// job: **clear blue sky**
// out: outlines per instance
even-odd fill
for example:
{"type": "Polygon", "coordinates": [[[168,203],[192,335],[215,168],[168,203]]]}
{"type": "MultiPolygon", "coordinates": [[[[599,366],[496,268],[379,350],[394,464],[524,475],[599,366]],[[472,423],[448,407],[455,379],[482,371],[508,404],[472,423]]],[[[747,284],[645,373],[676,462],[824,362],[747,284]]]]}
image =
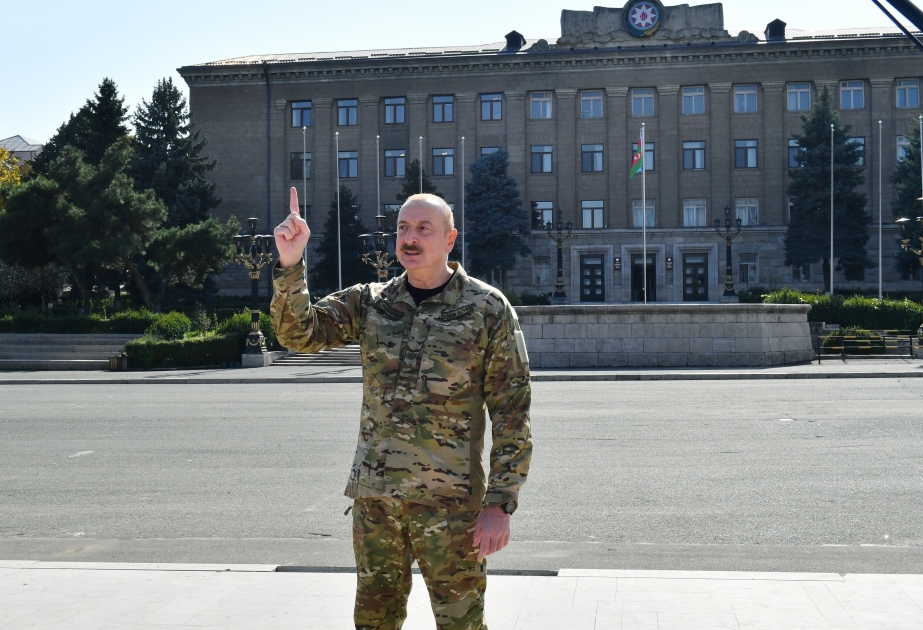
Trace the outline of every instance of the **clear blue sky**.
{"type": "MultiPolygon", "coordinates": [[[[594,3],[582,0],[466,0],[458,3],[429,0],[338,0],[260,0],[164,0],[149,3],[108,0],[8,0],[0,11],[5,36],[3,61],[0,65],[0,138],[20,134],[45,143],[70,113],[79,108],[107,75],[115,81],[132,112],[142,98],[148,98],[157,80],[169,76],[185,91],[185,84],[174,70],[181,66],[251,54],[475,44],[501,41],[504,34],[514,29],[529,37],[557,38],[560,34],[560,9],[592,10],[594,3]]],[[[837,28],[891,25],[871,0],[773,0],[725,0],[724,5],[726,28],[762,32],[767,23],[778,17],[794,28],[837,28]]],[[[624,0],[596,3],[621,8],[624,0]]]]}

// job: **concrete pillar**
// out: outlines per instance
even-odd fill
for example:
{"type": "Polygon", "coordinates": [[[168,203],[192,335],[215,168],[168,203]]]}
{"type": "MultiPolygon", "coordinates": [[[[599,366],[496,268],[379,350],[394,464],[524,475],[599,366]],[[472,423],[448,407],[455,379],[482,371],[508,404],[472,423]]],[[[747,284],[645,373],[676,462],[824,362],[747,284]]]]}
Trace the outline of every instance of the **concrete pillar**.
{"type": "Polygon", "coordinates": [[[654,223],[664,228],[673,228],[683,225],[683,211],[679,196],[679,157],[681,153],[678,136],[678,85],[658,86],[659,100],[658,116],[659,124],[659,143],[656,147],[656,155],[655,159],[658,163],[660,189],[658,193],[658,207],[654,212],[659,215],[659,220],[654,223]]]}
{"type": "Polygon", "coordinates": [[[362,209],[362,223],[374,230],[374,216],[382,209],[377,207],[377,166],[376,137],[379,132],[379,126],[381,115],[379,107],[380,99],[376,96],[366,96],[359,99],[360,110],[359,117],[361,122],[359,155],[360,181],[355,192],[359,198],[362,209]]]}
{"type": "Polygon", "coordinates": [[[525,145],[526,141],[525,134],[525,114],[524,91],[504,91],[505,103],[504,117],[506,124],[507,151],[509,155],[509,165],[508,174],[516,181],[521,194],[525,194],[526,174],[526,164],[529,149],[525,145]]]}
{"type": "MultiPolygon", "coordinates": [[[[576,105],[576,99],[577,89],[560,89],[555,90],[557,105],[558,139],[557,155],[555,159],[554,167],[557,171],[557,181],[558,197],[555,210],[561,210],[563,223],[571,221],[577,229],[582,225],[576,186],[577,159],[576,154],[576,122],[577,118],[576,105]]],[[[565,277],[567,277],[567,260],[565,255],[565,277]]],[[[555,222],[558,215],[555,211],[555,222]]]]}
{"type": "Polygon", "coordinates": [[[431,175],[431,159],[427,159],[429,149],[426,136],[427,122],[427,110],[428,94],[408,94],[407,99],[407,110],[406,115],[409,126],[410,135],[407,159],[408,164],[413,159],[419,159],[422,167],[426,171],[427,175],[431,175]],[[422,150],[422,155],[420,139],[423,135],[422,150]]]}
{"type": "Polygon", "coordinates": [[[786,82],[764,82],[762,86],[763,94],[763,105],[762,109],[764,129],[763,137],[765,145],[762,149],[762,164],[764,189],[760,212],[760,222],[769,225],[784,225],[787,206],[787,194],[785,190],[786,173],[788,161],[788,138],[785,133],[783,117],[786,110],[784,90],[786,82]]]}
{"type": "Polygon", "coordinates": [[[631,140],[627,126],[627,87],[606,87],[607,105],[606,109],[607,123],[606,169],[608,174],[609,192],[608,225],[612,228],[625,228],[630,226],[631,206],[627,184],[629,168],[629,157],[631,140]]]}
{"type": "Polygon", "coordinates": [[[731,194],[731,171],[734,148],[730,133],[730,95],[731,83],[708,83],[711,113],[711,132],[710,145],[707,149],[706,164],[710,161],[711,191],[708,203],[712,209],[711,216],[723,218],[723,210],[726,205],[732,205],[731,194]]]}

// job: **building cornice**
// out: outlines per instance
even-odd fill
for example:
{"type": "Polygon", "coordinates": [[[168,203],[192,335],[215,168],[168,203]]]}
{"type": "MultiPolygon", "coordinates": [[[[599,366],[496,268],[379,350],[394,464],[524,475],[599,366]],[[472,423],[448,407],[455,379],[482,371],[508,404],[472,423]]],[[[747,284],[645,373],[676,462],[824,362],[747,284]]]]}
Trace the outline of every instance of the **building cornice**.
{"type": "Polygon", "coordinates": [[[268,72],[271,83],[331,83],[351,80],[411,79],[429,75],[502,75],[512,72],[527,72],[531,74],[556,73],[563,70],[610,71],[615,68],[626,70],[679,67],[703,67],[718,64],[752,64],[756,62],[807,63],[841,60],[853,63],[859,58],[879,57],[900,58],[917,61],[919,53],[910,45],[891,38],[886,40],[814,41],[786,47],[775,45],[757,44],[737,46],[702,46],[647,49],[550,51],[546,53],[526,53],[500,56],[493,54],[430,58],[400,58],[345,60],[216,66],[184,66],[177,70],[189,85],[201,86],[250,84],[265,81],[264,66],[268,72]]]}
{"type": "Polygon", "coordinates": [[[660,96],[674,96],[678,94],[680,87],[679,85],[667,85],[663,86],[658,86],[657,89],[660,96]]]}

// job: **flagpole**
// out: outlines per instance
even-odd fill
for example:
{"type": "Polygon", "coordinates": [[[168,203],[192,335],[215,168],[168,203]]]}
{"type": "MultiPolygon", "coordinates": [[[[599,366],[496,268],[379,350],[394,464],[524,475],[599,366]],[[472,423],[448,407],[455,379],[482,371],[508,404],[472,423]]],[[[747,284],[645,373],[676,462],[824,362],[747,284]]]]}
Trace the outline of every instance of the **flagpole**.
{"type": "Polygon", "coordinates": [[[883,121],[879,120],[879,125],[879,215],[879,219],[878,242],[879,246],[878,259],[878,290],[878,296],[880,302],[883,297],[883,283],[882,260],[883,255],[882,230],[883,211],[882,192],[882,135],[883,121]]]}
{"type": "Polygon", "coordinates": [[[466,262],[465,253],[465,174],[466,170],[465,153],[465,138],[461,136],[461,178],[460,191],[461,213],[461,264],[464,269],[466,262]]]}
{"type": "Polygon", "coordinates": [[[420,170],[420,194],[424,193],[423,192],[423,168],[424,162],[423,158],[422,149],[423,136],[419,136],[419,148],[420,170]]]}
{"type": "Polygon", "coordinates": [[[338,290],[342,290],[342,263],[341,240],[340,198],[339,154],[339,133],[335,132],[335,138],[337,159],[336,160],[336,189],[337,211],[337,241],[338,263],[338,290]]]}
{"type": "Polygon", "coordinates": [[[641,144],[639,151],[642,157],[642,165],[641,169],[642,175],[642,229],[643,287],[644,303],[647,304],[648,300],[647,271],[647,248],[646,231],[647,227],[646,222],[646,138],[645,129],[646,123],[642,123],[641,132],[641,144]]]}
{"type": "Polygon", "coordinates": [[[832,123],[830,127],[831,133],[830,192],[830,259],[829,263],[830,285],[830,296],[832,297],[834,293],[834,198],[834,137],[835,125],[832,123]]]}
{"type": "MultiPolygon", "coordinates": [[[[303,218],[307,221],[307,206],[306,199],[307,201],[306,188],[307,177],[306,148],[306,126],[303,125],[303,145],[302,160],[303,182],[303,186],[302,203],[304,207],[304,214],[303,218]]],[[[303,264],[307,267],[307,247],[304,247],[302,254],[303,264]]]]}

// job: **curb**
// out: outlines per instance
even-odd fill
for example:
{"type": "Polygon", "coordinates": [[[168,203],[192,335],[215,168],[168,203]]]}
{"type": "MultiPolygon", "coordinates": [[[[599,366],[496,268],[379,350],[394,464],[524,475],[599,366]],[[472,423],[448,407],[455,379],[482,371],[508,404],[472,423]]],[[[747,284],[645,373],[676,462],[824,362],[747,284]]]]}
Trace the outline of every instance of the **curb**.
{"type": "MultiPolygon", "coordinates": [[[[664,372],[582,373],[532,374],[532,382],[555,382],[606,381],[610,382],[643,381],[726,380],[792,380],[898,378],[923,378],[923,371],[896,371],[858,372],[799,372],[795,373],[777,372],[764,373],[754,372],[689,372],[664,372]]],[[[54,379],[48,378],[0,379],[0,385],[105,385],[116,384],[121,385],[138,384],[151,385],[166,384],[170,385],[185,384],[193,385],[250,384],[334,384],[343,383],[362,384],[362,376],[308,376],[304,377],[223,378],[188,378],[184,377],[170,378],[86,378],[82,379],[66,378],[54,379]]]]}

